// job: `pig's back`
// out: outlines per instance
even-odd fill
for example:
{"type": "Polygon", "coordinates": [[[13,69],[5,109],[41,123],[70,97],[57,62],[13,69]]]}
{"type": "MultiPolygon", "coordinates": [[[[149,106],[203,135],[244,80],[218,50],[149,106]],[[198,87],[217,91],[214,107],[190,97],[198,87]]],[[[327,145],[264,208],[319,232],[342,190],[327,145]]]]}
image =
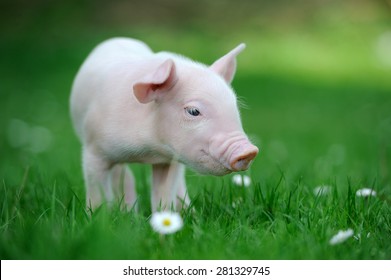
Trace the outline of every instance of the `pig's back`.
{"type": "Polygon", "coordinates": [[[153,53],[149,47],[141,41],[125,38],[114,38],[103,42],[96,47],[90,54],[84,62],[75,78],[72,89],[70,101],[71,109],[71,115],[75,130],[81,138],[83,134],[83,128],[89,115],[94,114],[94,110],[100,110],[99,106],[109,98],[119,100],[113,96],[109,97],[107,95],[121,94],[120,90],[128,80],[131,71],[138,68],[137,64],[141,61],[150,57],[153,53]]]}
{"type": "Polygon", "coordinates": [[[152,54],[152,50],[143,42],[135,39],[127,38],[122,38],[118,37],[120,38],[115,38],[109,39],[101,43],[92,51],[90,55],[87,59],[93,56],[95,59],[120,58],[138,56],[143,56],[152,54]]]}

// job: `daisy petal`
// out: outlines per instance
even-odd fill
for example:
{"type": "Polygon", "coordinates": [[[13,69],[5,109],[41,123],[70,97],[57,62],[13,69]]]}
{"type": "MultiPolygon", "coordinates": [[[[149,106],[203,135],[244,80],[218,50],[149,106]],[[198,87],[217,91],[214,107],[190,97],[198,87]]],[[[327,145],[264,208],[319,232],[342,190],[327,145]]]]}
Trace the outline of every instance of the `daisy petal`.
{"type": "Polygon", "coordinates": [[[183,226],[183,221],[181,217],[178,213],[174,212],[164,211],[162,212],[157,212],[153,213],[151,219],[150,218],[150,223],[154,231],[159,233],[162,234],[171,234],[176,232],[180,230],[183,226]]]}
{"type": "Polygon", "coordinates": [[[338,233],[331,238],[329,242],[330,245],[334,245],[339,244],[344,242],[349,238],[353,236],[354,232],[352,229],[347,229],[346,231],[342,230],[338,231],[338,233]]]}
{"type": "Polygon", "coordinates": [[[356,196],[361,197],[376,196],[376,191],[372,189],[368,188],[363,188],[358,190],[357,189],[356,196]]]}

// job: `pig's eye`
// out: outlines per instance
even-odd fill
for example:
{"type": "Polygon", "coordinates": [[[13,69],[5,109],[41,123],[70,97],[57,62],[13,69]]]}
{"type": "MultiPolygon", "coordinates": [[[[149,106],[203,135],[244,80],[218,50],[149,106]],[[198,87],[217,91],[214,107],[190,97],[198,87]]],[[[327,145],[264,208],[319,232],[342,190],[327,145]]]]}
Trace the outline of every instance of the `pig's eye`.
{"type": "Polygon", "coordinates": [[[187,107],[186,106],[185,111],[192,116],[199,116],[201,114],[199,110],[200,109],[198,109],[195,107],[187,107]]]}

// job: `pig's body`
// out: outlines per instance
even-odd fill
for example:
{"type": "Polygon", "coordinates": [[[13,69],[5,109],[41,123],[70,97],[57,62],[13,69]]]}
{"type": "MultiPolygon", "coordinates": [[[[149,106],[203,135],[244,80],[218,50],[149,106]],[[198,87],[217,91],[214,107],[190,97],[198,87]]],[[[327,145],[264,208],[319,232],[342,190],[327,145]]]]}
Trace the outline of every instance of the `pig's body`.
{"type": "MultiPolygon", "coordinates": [[[[158,146],[156,142],[156,128],[153,127],[155,122],[151,119],[157,116],[153,112],[153,103],[141,105],[131,93],[134,81],[143,77],[148,71],[148,64],[155,61],[148,61],[152,54],[151,50],[144,44],[128,39],[112,39],[98,46],[83,65],[75,81],[71,101],[72,114],[76,131],[83,142],[96,146],[113,162],[137,162],[154,164],[159,163],[165,163],[171,159],[165,155],[164,148],[158,146]]],[[[162,58],[157,59],[163,62],[162,58]]]]}
{"type": "Polygon", "coordinates": [[[174,54],[166,53],[153,53],[148,46],[137,40],[118,38],[103,42],[91,53],[80,69],[74,82],[71,97],[71,114],[75,129],[83,145],[83,168],[87,191],[87,205],[94,208],[106,201],[110,202],[116,197],[123,197],[128,209],[134,206],[136,199],[133,175],[123,164],[133,162],[153,164],[153,179],[152,206],[155,210],[190,202],[187,196],[183,163],[202,173],[218,175],[246,169],[259,150],[248,141],[242,129],[235,96],[228,84],[232,78],[235,70],[235,56],[240,51],[239,47],[209,67],[174,54]]]}

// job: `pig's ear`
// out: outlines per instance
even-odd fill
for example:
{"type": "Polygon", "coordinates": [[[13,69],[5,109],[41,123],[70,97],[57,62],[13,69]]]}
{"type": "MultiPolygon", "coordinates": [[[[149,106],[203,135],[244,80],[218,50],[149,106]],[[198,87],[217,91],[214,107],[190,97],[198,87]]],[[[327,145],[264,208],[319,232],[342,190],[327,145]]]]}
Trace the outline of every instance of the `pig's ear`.
{"type": "Polygon", "coordinates": [[[143,79],[139,82],[136,82],[133,86],[133,91],[136,98],[140,103],[148,103],[157,99],[162,95],[164,90],[168,90],[174,86],[177,80],[175,65],[174,61],[171,59],[167,59],[143,79]]]}
{"type": "Polygon", "coordinates": [[[227,54],[216,61],[210,66],[210,69],[222,76],[227,83],[231,83],[233,79],[236,69],[236,57],[240,52],[244,50],[245,46],[244,42],[232,50],[227,54]]]}

